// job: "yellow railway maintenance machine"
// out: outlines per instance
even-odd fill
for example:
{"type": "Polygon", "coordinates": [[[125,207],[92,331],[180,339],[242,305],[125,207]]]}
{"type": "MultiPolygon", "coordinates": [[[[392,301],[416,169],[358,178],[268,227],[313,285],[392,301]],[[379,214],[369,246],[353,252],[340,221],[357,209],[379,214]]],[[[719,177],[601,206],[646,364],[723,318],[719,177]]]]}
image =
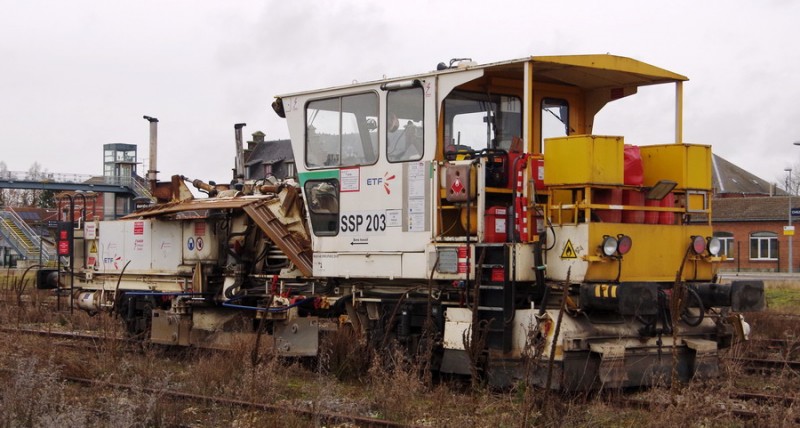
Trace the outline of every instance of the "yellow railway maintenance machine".
{"type": "Polygon", "coordinates": [[[714,283],[720,247],[711,230],[711,147],[682,142],[682,76],[629,58],[607,55],[533,57],[485,65],[457,59],[426,74],[279,96],[272,107],[288,122],[310,226],[314,277],[337,278],[339,291],[347,295],[350,320],[377,344],[389,335],[415,352],[425,344],[433,347],[437,370],[448,373],[484,372],[492,384],[507,385],[524,376],[559,390],[644,385],[669,376],[672,368],[671,348],[677,347],[677,369],[681,379],[718,374],[718,349],[729,345],[735,332],[747,329],[737,312],[763,309],[763,284],[753,280],[725,285],[714,283]],[[607,103],[636,94],[639,86],[673,84],[675,135],[640,147],[625,145],[622,136],[592,135],[595,116],[607,103]],[[553,361],[554,370],[523,370],[525,358],[533,358],[540,368],[553,361]]]}

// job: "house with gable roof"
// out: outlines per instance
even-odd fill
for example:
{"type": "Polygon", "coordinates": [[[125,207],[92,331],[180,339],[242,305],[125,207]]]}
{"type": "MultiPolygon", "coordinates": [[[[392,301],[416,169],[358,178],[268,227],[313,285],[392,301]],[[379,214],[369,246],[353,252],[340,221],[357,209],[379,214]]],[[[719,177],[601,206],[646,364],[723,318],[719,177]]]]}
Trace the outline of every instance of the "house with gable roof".
{"type": "Polygon", "coordinates": [[[280,140],[265,141],[265,135],[262,131],[257,131],[251,135],[253,139],[247,142],[247,147],[244,154],[245,162],[245,180],[262,180],[270,177],[274,177],[278,179],[297,178],[293,153],[290,139],[280,140]]]}
{"type": "MultiPolygon", "coordinates": [[[[721,271],[734,271],[787,272],[789,265],[789,249],[790,237],[784,234],[784,227],[789,225],[790,208],[800,208],[800,197],[790,195],[784,190],[754,175],[714,154],[712,163],[714,194],[712,204],[712,222],[714,233],[723,243],[723,251],[727,259],[721,265],[721,271]]],[[[792,248],[792,271],[800,271],[800,248],[792,248]]],[[[798,244],[791,239],[793,246],[798,244]]]]}

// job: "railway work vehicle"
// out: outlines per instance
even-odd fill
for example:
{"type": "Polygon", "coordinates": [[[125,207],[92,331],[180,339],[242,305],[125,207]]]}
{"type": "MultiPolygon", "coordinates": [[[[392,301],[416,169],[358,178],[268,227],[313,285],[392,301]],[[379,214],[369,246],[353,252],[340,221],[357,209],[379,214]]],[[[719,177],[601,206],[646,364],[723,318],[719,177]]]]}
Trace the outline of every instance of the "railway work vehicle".
{"type": "Polygon", "coordinates": [[[391,343],[425,359],[434,372],[478,376],[501,388],[523,380],[554,389],[577,390],[648,385],[676,374],[684,380],[718,375],[719,352],[750,330],[741,313],[764,309],[763,283],[756,281],[717,282],[716,270],[724,256],[711,227],[712,155],[710,146],[685,143],[682,138],[683,76],[636,60],[607,55],[539,56],[481,65],[466,59],[454,60],[428,73],[277,96],[272,108],[288,125],[297,173],[295,179],[233,182],[222,187],[193,180],[209,197],[193,198],[183,177],[154,185],[170,196],[116,221],[88,222],[91,232],[74,230],[75,257],[72,277],[60,286],[72,290],[74,307],[93,312],[115,312],[130,333],[160,345],[222,346],[242,336],[263,334],[279,356],[316,356],[323,336],[347,329],[354,339],[378,349],[391,343]],[[607,104],[636,95],[639,87],[673,85],[675,97],[652,122],[674,121],[674,132],[657,140],[627,144],[623,136],[593,135],[596,116],[607,104]]]}

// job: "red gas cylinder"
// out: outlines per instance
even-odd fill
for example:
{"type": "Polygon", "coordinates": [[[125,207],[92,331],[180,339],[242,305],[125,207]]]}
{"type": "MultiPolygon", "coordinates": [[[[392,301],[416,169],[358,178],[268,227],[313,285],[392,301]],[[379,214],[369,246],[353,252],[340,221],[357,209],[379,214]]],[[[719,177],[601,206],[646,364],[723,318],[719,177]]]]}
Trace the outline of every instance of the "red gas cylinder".
{"type": "MultiPolygon", "coordinates": [[[[656,211],[645,211],[644,224],[658,224],[660,219],[660,212],[656,211]]],[[[646,199],[645,206],[650,207],[661,207],[661,201],[652,199],[646,199]]]]}
{"type": "MultiPolygon", "coordinates": [[[[596,189],[592,195],[592,202],[595,204],[622,205],[622,195],[623,193],[621,189],[596,189]]],[[[617,209],[598,209],[594,211],[601,222],[618,223],[622,220],[622,211],[617,209]]]]}
{"type": "MultiPolygon", "coordinates": [[[[676,213],[672,212],[659,212],[659,224],[675,224],[676,213]]],[[[661,200],[661,207],[668,208],[673,208],[675,205],[675,198],[673,193],[669,193],[668,195],[661,200]]]]}
{"type": "MultiPolygon", "coordinates": [[[[645,195],[640,191],[627,189],[622,191],[623,205],[636,206],[645,206],[645,195]]],[[[644,223],[645,215],[643,210],[626,210],[622,212],[622,223],[644,223]]]]}

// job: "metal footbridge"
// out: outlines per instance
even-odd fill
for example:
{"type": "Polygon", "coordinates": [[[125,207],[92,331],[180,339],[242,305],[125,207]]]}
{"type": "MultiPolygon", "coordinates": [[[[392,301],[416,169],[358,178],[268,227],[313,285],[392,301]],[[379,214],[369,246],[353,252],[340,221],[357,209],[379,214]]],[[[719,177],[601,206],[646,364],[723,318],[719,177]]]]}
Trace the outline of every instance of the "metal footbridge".
{"type": "MultiPolygon", "coordinates": [[[[149,190],[144,186],[141,178],[135,176],[123,177],[113,177],[55,173],[31,174],[26,172],[0,171],[0,189],[48,190],[56,192],[78,192],[111,193],[136,199],[155,200],[149,190]]],[[[51,262],[55,259],[52,243],[42,241],[42,237],[17,215],[11,207],[0,211],[0,234],[21,257],[26,260],[39,260],[51,262]]]]}
{"type": "Polygon", "coordinates": [[[74,174],[46,173],[39,176],[32,176],[26,172],[2,171],[0,175],[0,189],[23,189],[65,191],[77,191],[105,193],[126,194],[135,197],[153,197],[140,181],[138,177],[111,177],[74,174]]]}

